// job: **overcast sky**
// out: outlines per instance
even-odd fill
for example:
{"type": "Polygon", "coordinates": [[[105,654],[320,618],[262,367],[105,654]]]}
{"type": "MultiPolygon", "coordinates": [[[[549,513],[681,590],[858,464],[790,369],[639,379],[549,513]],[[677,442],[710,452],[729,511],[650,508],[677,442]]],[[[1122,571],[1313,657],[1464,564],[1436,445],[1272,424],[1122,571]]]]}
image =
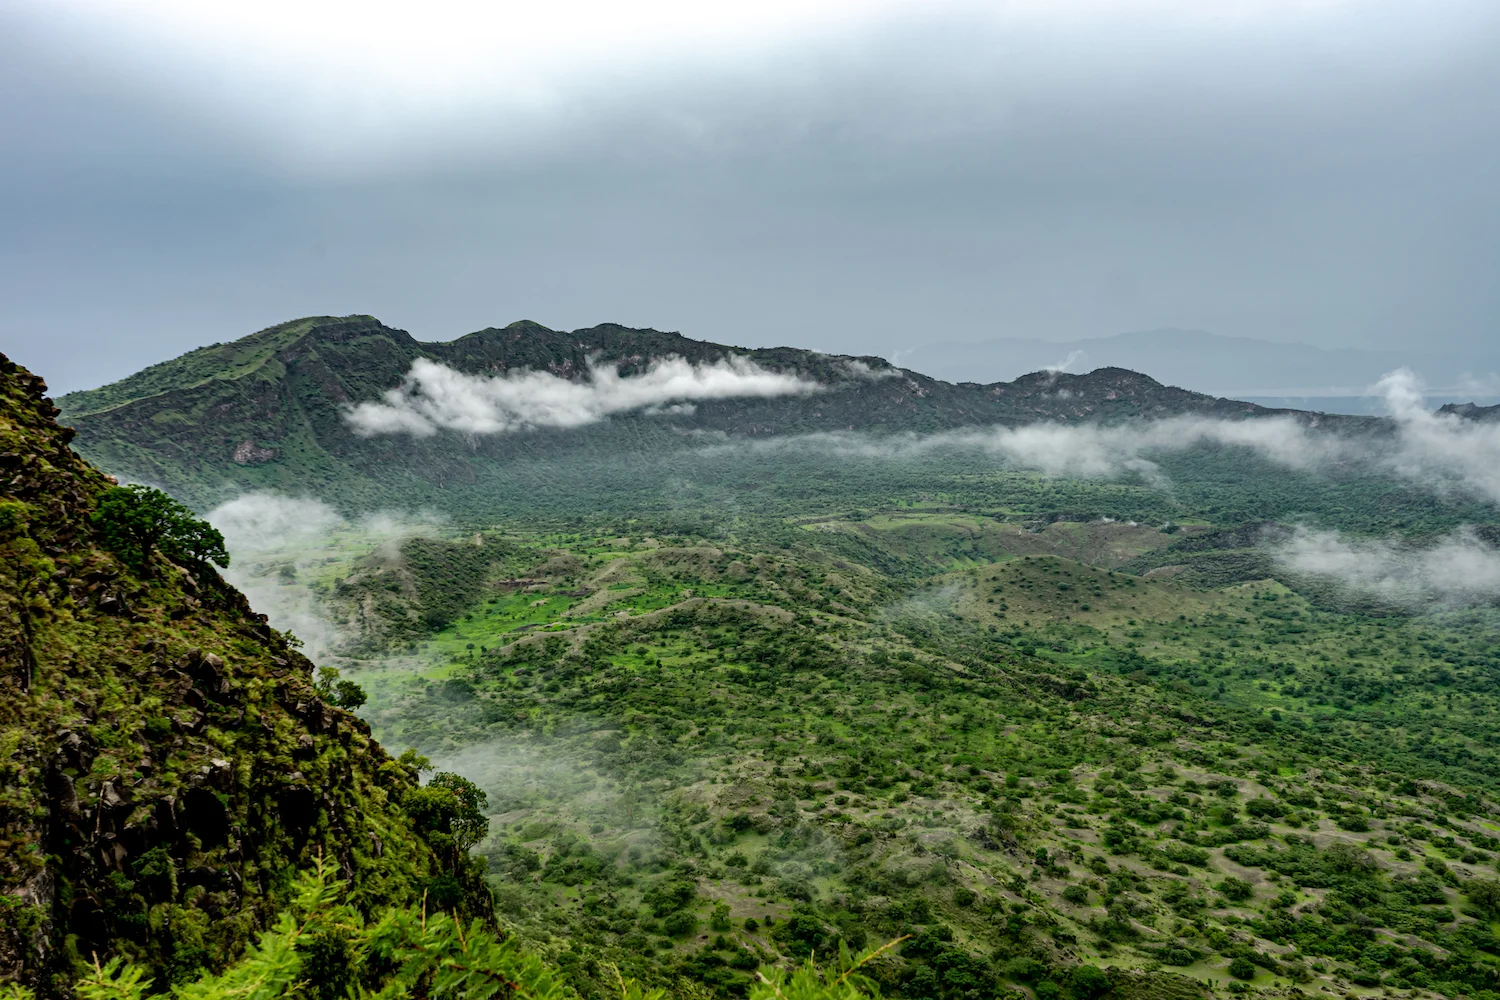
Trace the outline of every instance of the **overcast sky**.
{"type": "Polygon", "coordinates": [[[297,315],[366,312],[432,341],[525,317],[565,329],[613,320],[748,346],[780,344],[886,355],[936,341],[1021,336],[1063,340],[1166,325],[1322,345],[1475,349],[1499,339],[1500,291],[1500,7],[1491,0],[1018,0],[1012,3],[600,0],[483,3],[289,0],[204,4],[195,0],[0,0],[0,348],[44,375],[58,392],[100,384],[203,343],[227,340],[297,315]]]}

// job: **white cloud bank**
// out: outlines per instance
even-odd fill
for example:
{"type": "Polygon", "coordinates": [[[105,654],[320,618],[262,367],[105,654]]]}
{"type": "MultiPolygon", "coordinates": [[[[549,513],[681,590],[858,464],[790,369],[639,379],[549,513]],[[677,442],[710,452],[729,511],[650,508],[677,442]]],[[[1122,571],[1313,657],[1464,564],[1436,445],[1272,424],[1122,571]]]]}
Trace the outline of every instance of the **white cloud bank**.
{"type": "Polygon", "coordinates": [[[1418,548],[1387,540],[1349,540],[1337,532],[1302,529],[1272,550],[1281,565],[1293,572],[1334,581],[1347,588],[1397,604],[1413,607],[1486,603],[1500,597],[1500,553],[1468,529],[1457,531],[1428,548],[1418,548]]]}
{"type": "Polygon", "coordinates": [[[856,432],[830,432],[760,440],[748,445],[724,443],[708,447],[709,452],[747,446],[763,451],[808,452],[856,458],[901,459],[947,450],[979,451],[1016,467],[1058,476],[1107,479],[1133,473],[1163,485],[1166,481],[1152,458],[1205,445],[1242,447],[1278,465],[1294,470],[1315,470],[1334,466],[1392,474],[1440,493],[1458,491],[1500,504],[1500,423],[1483,423],[1425,410],[1421,381],[1405,368],[1385,375],[1374,388],[1384,396],[1392,425],[1388,434],[1369,427],[1357,432],[1335,431],[1304,420],[1282,416],[1230,419],[1186,415],[1108,425],[1042,422],[1016,427],[976,427],[926,434],[875,435],[856,432]]]}
{"type": "Polygon", "coordinates": [[[544,427],[571,428],[598,422],[613,414],[695,400],[806,395],[822,389],[817,383],[798,375],[773,372],[737,356],[697,366],[677,356],[654,361],[642,375],[622,377],[615,366],[592,366],[587,381],[574,381],[545,372],[522,370],[495,376],[468,375],[427,359],[417,359],[401,385],[385,393],[382,401],[357,404],[345,416],[359,435],[404,434],[425,438],[445,429],[476,435],[498,434],[544,427]]]}

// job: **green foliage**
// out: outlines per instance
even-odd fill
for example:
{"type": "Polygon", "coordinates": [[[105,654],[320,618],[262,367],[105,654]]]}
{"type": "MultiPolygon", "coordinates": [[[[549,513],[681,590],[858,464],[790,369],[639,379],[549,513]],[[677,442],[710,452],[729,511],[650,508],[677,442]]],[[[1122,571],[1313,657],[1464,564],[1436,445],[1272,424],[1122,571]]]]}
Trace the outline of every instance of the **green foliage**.
{"type": "MultiPolygon", "coordinates": [[[[235,962],[222,972],[171,986],[171,994],[183,1000],[263,1000],[293,996],[395,998],[419,995],[486,1000],[500,995],[521,1000],[560,1000],[566,994],[554,968],[519,948],[514,938],[499,941],[479,920],[466,925],[444,912],[428,913],[421,907],[387,908],[370,920],[343,899],[346,886],[332,877],[331,867],[320,860],[314,868],[298,876],[292,887],[293,905],[235,962]]],[[[74,988],[81,1000],[141,1000],[154,986],[142,968],[114,957],[78,981],[74,988]]]]}
{"type": "Polygon", "coordinates": [[[435,848],[449,857],[451,864],[457,868],[473,847],[483,840],[488,831],[489,819],[483,811],[487,803],[487,794],[471,781],[451,772],[438,772],[424,786],[410,789],[402,803],[418,830],[423,831],[435,848]]]}
{"type": "Polygon", "coordinates": [[[1500,881],[1490,878],[1475,878],[1466,883],[1463,892],[1473,905],[1489,916],[1500,916],[1500,881]]]}
{"type": "Polygon", "coordinates": [[[762,968],[758,974],[758,982],[750,988],[749,1000],[867,1000],[878,995],[878,987],[861,970],[904,939],[899,939],[855,957],[841,942],[834,964],[821,968],[810,957],[790,972],[780,968],[762,968]]]}
{"type": "Polygon", "coordinates": [[[339,669],[329,666],[323,666],[318,669],[318,677],[315,688],[321,698],[349,711],[356,710],[365,704],[368,699],[365,690],[352,680],[340,679],[339,669]]]}
{"type": "Polygon", "coordinates": [[[92,521],[103,543],[138,572],[148,572],[151,558],[158,550],[168,557],[197,565],[215,564],[221,567],[229,566],[229,557],[222,534],[183,505],[159,490],[139,484],[110,487],[98,498],[92,521]]]}
{"type": "Polygon", "coordinates": [[[1241,879],[1233,877],[1227,877],[1219,882],[1216,887],[1225,898],[1236,903],[1242,903],[1252,898],[1253,894],[1253,887],[1247,882],[1241,879]]]}

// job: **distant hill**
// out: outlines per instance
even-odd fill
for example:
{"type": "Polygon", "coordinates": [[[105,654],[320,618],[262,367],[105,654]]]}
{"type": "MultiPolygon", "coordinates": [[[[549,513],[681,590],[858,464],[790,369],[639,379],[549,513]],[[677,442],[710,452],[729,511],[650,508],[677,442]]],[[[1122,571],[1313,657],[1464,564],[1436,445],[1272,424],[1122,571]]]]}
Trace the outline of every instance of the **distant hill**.
{"type": "Polygon", "coordinates": [[[1023,373],[1060,365],[1073,372],[1111,366],[1149,372],[1158,379],[1225,396],[1331,397],[1361,394],[1385,373],[1405,365],[1422,375],[1434,391],[1452,394],[1465,375],[1480,376],[1500,369],[1500,359],[1457,359],[1433,353],[1367,349],[1325,349],[1303,344],[1283,344],[1252,338],[1222,336],[1199,330],[1158,329],[1064,342],[1019,338],[1002,338],[972,343],[943,342],[901,353],[900,360],[940,378],[986,382],[1014,378],[1023,373]]]}
{"type": "Polygon", "coordinates": [[[1500,404],[1488,406],[1479,406],[1471,402],[1467,403],[1446,405],[1440,408],[1439,413],[1456,415],[1460,417],[1478,422],[1500,422],[1500,404]]]}
{"type": "Polygon", "coordinates": [[[423,501],[474,488],[510,460],[587,453],[612,456],[661,452],[722,435],[745,438],[828,431],[926,432],[980,424],[1119,419],[1187,413],[1240,417],[1276,411],[1169,386],[1135,372],[1108,367],[1084,374],[1033,373],[1003,384],[953,384],[892,366],[882,359],[845,357],[789,348],[744,350],[664,332],[609,325],[559,332],[528,321],[479,331],[448,343],[424,343],[369,316],[307,318],[273,327],[235,342],[204,347],[102,388],[69,394],[59,401],[63,418],[77,428],[77,445],[86,456],[125,478],[157,483],[203,507],[252,487],[340,497],[351,502],[423,501]],[[771,371],[792,372],[817,381],[823,390],[809,395],[701,401],[689,413],[625,413],[582,430],[545,429],[477,437],[450,433],[419,439],[404,436],[358,437],[345,418],[348,405],[381,398],[422,357],[470,374],[497,374],[524,368],[577,378],[595,357],[621,365],[622,375],[638,374],[653,360],[675,355],[697,364],[740,355],[771,371]]]}

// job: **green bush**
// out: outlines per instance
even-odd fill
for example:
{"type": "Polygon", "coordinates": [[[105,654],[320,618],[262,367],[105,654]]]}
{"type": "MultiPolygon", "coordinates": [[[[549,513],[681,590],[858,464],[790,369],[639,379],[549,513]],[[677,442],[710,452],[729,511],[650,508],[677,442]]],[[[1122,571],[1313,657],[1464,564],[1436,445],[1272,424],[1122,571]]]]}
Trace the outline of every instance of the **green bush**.
{"type": "Polygon", "coordinates": [[[669,936],[677,938],[685,938],[696,932],[698,925],[698,920],[693,914],[685,910],[678,910],[666,916],[662,923],[663,931],[669,936]]]}
{"type": "MultiPolygon", "coordinates": [[[[335,863],[319,860],[313,870],[296,877],[292,905],[240,960],[221,972],[173,987],[173,993],[184,1000],[227,1000],[231,998],[320,997],[356,995],[375,997],[442,996],[487,1000],[500,994],[522,1000],[563,1000],[566,994],[557,973],[539,959],[520,950],[515,938],[500,941],[477,919],[466,927],[445,912],[425,912],[423,907],[389,908],[369,921],[343,899],[346,885],[331,878],[335,863]]],[[[79,1000],[141,1000],[157,992],[143,968],[115,958],[97,964],[73,988],[79,1000]]],[[[648,1000],[639,989],[620,981],[624,1000],[648,1000]]],[[[29,1000],[29,991],[13,987],[0,994],[6,1000],[29,1000]]]]}
{"type": "Polygon", "coordinates": [[[1243,880],[1230,876],[1221,881],[1216,887],[1225,898],[1233,902],[1244,902],[1252,898],[1254,890],[1251,884],[1243,880]]]}

